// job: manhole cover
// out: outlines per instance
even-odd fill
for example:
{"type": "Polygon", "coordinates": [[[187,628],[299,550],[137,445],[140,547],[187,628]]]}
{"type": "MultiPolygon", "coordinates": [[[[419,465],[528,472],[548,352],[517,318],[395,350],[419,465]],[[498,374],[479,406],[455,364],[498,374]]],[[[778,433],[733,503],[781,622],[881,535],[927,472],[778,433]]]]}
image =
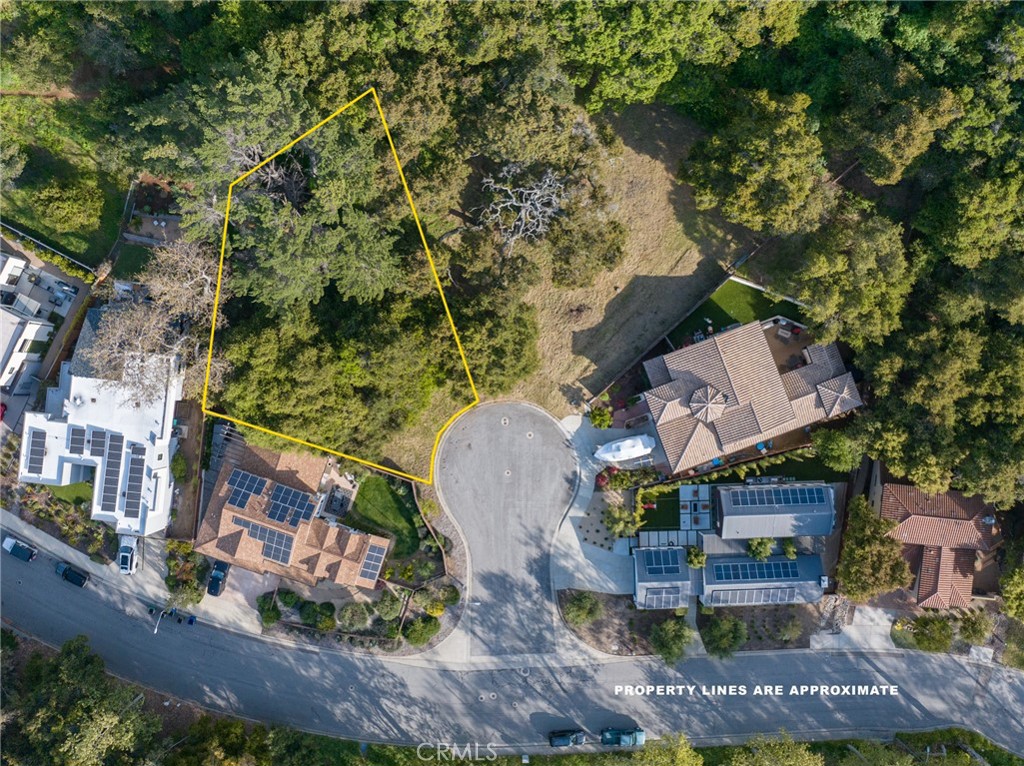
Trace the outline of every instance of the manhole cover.
{"type": "Polygon", "coordinates": [[[479,695],[478,700],[482,702],[485,701],[485,695],[479,695]]]}
{"type": "Polygon", "coordinates": [[[506,470],[505,473],[506,476],[511,476],[511,470],[506,470]]]}
{"type": "Polygon", "coordinates": [[[518,708],[518,702],[512,702],[512,707],[514,708],[518,708]]]}
{"type": "Polygon", "coordinates": [[[510,422],[508,417],[503,417],[501,420],[502,425],[507,427],[508,426],[510,422]]]}
{"type": "Polygon", "coordinates": [[[529,439],[533,439],[534,437],[534,433],[532,432],[528,432],[527,434],[527,438],[529,439]]]}
{"type": "Polygon", "coordinates": [[[528,668],[521,668],[520,667],[519,672],[522,676],[526,677],[530,675],[530,669],[528,668]]]}
{"type": "Polygon", "coordinates": [[[493,692],[489,694],[489,696],[491,700],[493,700],[497,699],[497,694],[493,692]]]}

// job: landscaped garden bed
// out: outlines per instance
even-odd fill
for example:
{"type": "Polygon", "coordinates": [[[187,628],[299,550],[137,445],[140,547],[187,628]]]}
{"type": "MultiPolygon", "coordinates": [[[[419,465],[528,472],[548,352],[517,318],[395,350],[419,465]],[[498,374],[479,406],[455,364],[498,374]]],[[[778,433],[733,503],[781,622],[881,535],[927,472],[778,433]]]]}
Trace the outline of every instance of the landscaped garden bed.
{"type": "Polygon", "coordinates": [[[88,555],[96,562],[106,564],[114,560],[117,552],[117,537],[112,528],[91,518],[92,484],[82,483],[63,487],[53,487],[33,485],[20,485],[10,492],[5,492],[5,502],[11,501],[20,518],[79,551],[88,555]]]}
{"type": "Polygon", "coordinates": [[[821,609],[819,604],[793,604],[786,605],[715,608],[701,607],[698,614],[697,623],[709,655],[728,656],[735,652],[803,648],[810,648],[810,636],[820,631],[821,609]]]}
{"type": "Polygon", "coordinates": [[[598,650],[608,654],[624,656],[656,654],[649,637],[654,626],[675,615],[673,611],[637,610],[630,595],[617,595],[567,589],[558,592],[559,607],[567,624],[580,640],[598,650]],[[593,598],[597,606],[585,616],[592,618],[581,621],[572,619],[572,600],[585,593],[593,598]]]}

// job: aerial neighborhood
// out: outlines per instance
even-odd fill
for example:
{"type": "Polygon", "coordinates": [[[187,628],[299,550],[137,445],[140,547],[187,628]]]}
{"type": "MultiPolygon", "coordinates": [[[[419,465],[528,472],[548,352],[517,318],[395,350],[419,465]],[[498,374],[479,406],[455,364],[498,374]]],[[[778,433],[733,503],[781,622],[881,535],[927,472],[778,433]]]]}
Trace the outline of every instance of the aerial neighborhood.
{"type": "Polygon", "coordinates": [[[1024,759],[1024,308],[1023,17],[1015,3],[458,3],[60,3],[18,2],[4,15],[0,235],[0,585],[3,591],[3,758],[13,764],[292,764],[402,764],[423,761],[622,763],[749,766],[932,766],[932,761],[1002,766],[1024,759]]]}

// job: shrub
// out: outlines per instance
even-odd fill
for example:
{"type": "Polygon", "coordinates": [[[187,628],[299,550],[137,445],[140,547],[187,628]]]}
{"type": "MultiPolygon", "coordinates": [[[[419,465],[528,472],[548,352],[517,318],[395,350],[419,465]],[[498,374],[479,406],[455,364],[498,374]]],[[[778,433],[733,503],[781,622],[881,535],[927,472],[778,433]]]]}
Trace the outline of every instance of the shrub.
{"type": "Polygon", "coordinates": [[[268,592],[261,595],[257,598],[257,606],[263,627],[270,627],[281,619],[281,612],[275,600],[273,592],[268,592]]]}
{"type": "Polygon", "coordinates": [[[425,559],[417,563],[415,567],[415,574],[421,579],[425,579],[429,578],[435,574],[437,565],[433,560],[425,559]]]}
{"type": "Polygon", "coordinates": [[[690,546],[687,551],[687,563],[690,568],[701,569],[706,565],[708,555],[697,546],[690,546]]]}
{"type": "Polygon", "coordinates": [[[439,617],[445,613],[445,604],[439,600],[434,600],[428,604],[425,608],[427,614],[433,617],[439,617]]]}
{"type": "Polygon", "coordinates": [[[609,474],[609,486],[611,489],[622,490],[657,481],[660,475],[654,468],[640,468],[628,470],[607,469],[609,474]]]}
{"type": "Polygon", "coordinates": [[[178,607],[188,607],[199,603],[205,594],[205,585],[210,566],[206,557],[196,552],[190,543],[181,541],[169,541],[167,545],[167,557],[166,561],[169,574],[165,577],[165,583],[170,591],[169,606],[178,607]]]}
{"type": "Polygon", "coordinates": [[[714,616],[701,632],[705,647],[710,655],[722,658],[730,657],[737,650],[748,640],[747,626],[743,621],[730,615],[714,616]]]}
{"type": "Polygon", "coordinates": [[[332,602],[323,602],[317,605],[317,617],[315,627],[320,631],[325,632],[330,631],[335,629],[337,625],[335,617],[335,608],[332,602]]]}
{"type": "Polygon", "coordinates": [[[589,419],[594,427],[600,429],[606,429],[611,427],[613,422],[613,415],[610,409],[603,407],[593,407],[589,414],[589,419]]]}
{"type": "Polygon", "coordinates": [[[413,593],[412,598],[413,603],[419,608],[424,609],[432,602],[436,599],[433,592],[430,588],[421,588],[413,593]]]}
{"type": "Polygon", "coordinates": [[[316,602],[308,601],[302,601],[298,609],[301,622],[310,627],[315,627],[320,616],[319,608],[316,602]]]}
{"type": "Polygon", "coordinates": [[[983,612],[979,611],[968,615],[962,618],[959,625],[959,634],[960,638],[972,644],[983,644],[988,638],[992,630],[992,620],[983,612]]]}
{"type": "Polygon", "coordinates": [[[605,509],[603,516],[603,521],[610,534],[619,538],[635,536],[640,528],[645,524],[643,509],[629,508],[622,506],[610,506],[605,509]]]}
{"type": "Polygon", "coordinates": [[[795,541],[791,538],[787,538],[782,541],[781,546],[783,555],[788,559],[795,560],[798,554],[795,541]]]}
{"type": "Polygon", "coordinates": [[[750,538],[747,543],[747,551],[749,556],[757,561],[766,561],[771,555],[774,542],[773,538],[750,538]]]}
{"type": "Polygon", "coordinates": [[[909,586],[913,581],[913,576],[902,553],[902,542],[888,534],[897,525],[893,521],[879,518],[862,495],[850,500],[846,533],[843,537],[842,548],[837,573],[841,591],[853,601],[863,601],[896,589],[909,586]]]}
{"type": "Polygon", "coordinates": [[[782,626],[777,635],[778,639],[784,642],[789,643],[798,639],[803,634],[803,627],[801,622],[798,617],[793,616],[782,626]]]}
{"type": "Polygon", "coordinates": [[[170,469],[175,482],[179,484],[185,483],[187,476],[187,464],[184,455],[180,449],[174,455],[171,460],[170,469]]]}
{"type": "Polygon", "coordinates": [[[293,591],[285,589],[280,589],[277,593],[277,599],[279,603],[288,608],[294,608],[299,605],[301,598],[293,591]]]}
{"type": "Polygon", "coordinates": [[[342,630],[349,632],[361,630],[366,628],[369,622],[369,612],[366,606],[361,603],[350,603],[342,607],[338,613],[338,622],[342,630]]]}
{"type": "Polygon", "coordinates": [[[457,587],[449,584],[438,589],[437,594],[438,598],[444,605],[449,607],[456,605],[460,601],[461,595],[457,587]]]}
{"type": "Polygon", "coordinates": [[[939,616],[922,615],[914,620],[914,643],[920,650],[938,652],[948,652],[951,648],[953,636],[953,625],[946,617],[939,616]]]}
{"type": "Polygon", "coordinates": [[[420,646],[425,644],[439,632],[440,628],[440,622],[434,617],[428,616],[409,621],[405,626],[404,633],[406,639],[410,645],[416,646],[420,646]]]}
{"type": "Polygon", "coordinates": [[[602,490],[608,486],[609,482],[609,474],[603,471],[596,475],[595,485],[597,489],[602,490]]]}
{"type": "Polygon", "coordinates": [[[385,591],[375,605],[375,609],[378,615],[384,620],[392,620],[396,618],[400,615],[402,608],[402,600],[390,591],[385,591]]]}
{"type": "Polygon", "coordinates": [[[569,625],[578,627],[588,624],[601,617],[604,608],[594,593],[587,591],[582,591],[572,595],[566,602],[563,611],[564,618],[569,625]]]}
{"type": "Polygon", "coordinates": [[[668,665],[674,665],[684,656],[686,646],[693,640],[693,630],[683,618],[673,617],[653,627],[650,636],[650,641],[655,650],[668,665]]]}

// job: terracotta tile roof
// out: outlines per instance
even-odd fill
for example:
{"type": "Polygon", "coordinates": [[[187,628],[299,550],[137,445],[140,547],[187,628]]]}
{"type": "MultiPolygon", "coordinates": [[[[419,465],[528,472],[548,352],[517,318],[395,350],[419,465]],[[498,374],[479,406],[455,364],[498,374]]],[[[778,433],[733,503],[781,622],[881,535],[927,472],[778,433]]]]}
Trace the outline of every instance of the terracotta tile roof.
{"type": "Polygon", "coordinates": [[[926,493],[912,485],[887,483],[882,486],[881,516],[898,524],[889,534],[904,543],[904,556],[917,576],[917,603],[923,607],[942,608],[967,607],[971,601],[976,551],[989,551],[1002,540],[998,528],[983,521],[985,517],[993,515],[995,510],[978,496],[968,497],[957,491],[935,494],[926,493]]]}
{"type": "Polygon", "coordinates": [[[371,544],[389,548],[391,541],[382,537],[356,531],[315,516],[294,526],[270,519],[265,512],[275,483],[316,494],[324,477],[325,459],[305,455],[293,456],[246,448],[234,463],[225,462],[216,483],[196,541],[196,551],[256,572],[269,572],[312,586],[325,579],[338,584],[374,588],[377,580],[361,577],[362,565],[371,544]],[[293,540],[287,564],[264,557],[264,545],[236,523],[235,518],[254,523],[289,536],[293,540]],[[226,481],[235,467],[269,480],[262,495],[252,495],[241,509],[226,504],[231,490],[226,481]]]}
{"type": "Polygon", "coordinates": [[[786,384],[786,375],[781,375],[759,321],[714,335],[709,339],[643,363],[652,387],[644,396],[672,472],[678,473],[729,453],[843,413],[862,404],[851,375],[846,372],[835,344],[808,347],[809,364],[796,371],[801,375],[786,384]],[[823,384],[825,403],[816,387],[823,384]]]}
{"type": "Polygon", "coordinates": [[[980,496],[968,497],[957,491],[935,494],[926,493],[912,485],[889,483],[882,486],[881,513],[882,517],[898,522],[891,535],[909,544],[926,545],[987,551],[992,549],[1001,537],[997,526],[984,523],[983,518],[994,515],[994,507],[986,504],[980,496]]]}
{"type": "Polygon", "coordinates": [[[917,589],[918,605],[928,608],[964,608],[970,606],[974,573],[975,554],[969,550],[958,550],[933,546],[923,546],[922,557],[918,576],[917,589]]]}

